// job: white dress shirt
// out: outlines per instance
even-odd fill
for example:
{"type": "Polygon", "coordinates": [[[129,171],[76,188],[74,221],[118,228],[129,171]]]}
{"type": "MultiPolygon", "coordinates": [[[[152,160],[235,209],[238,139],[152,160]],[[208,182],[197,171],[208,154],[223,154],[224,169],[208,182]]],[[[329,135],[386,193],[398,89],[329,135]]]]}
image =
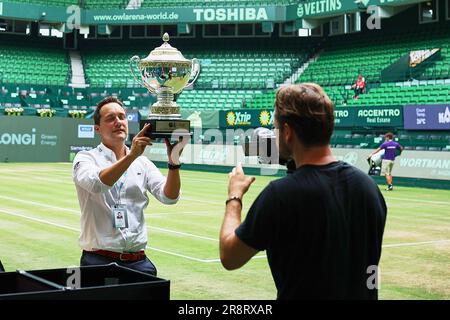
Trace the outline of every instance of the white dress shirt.
{"type": "MultiPolygon", "coordinates": [[[[118,252],[135,252],[146,249],[147,241],[147,232],[143,210],[148,206],[147,189],[156,199],[165,204],[175,204],[179,199],[171,199],[165,196],[163,189],[167,180],[150,160],[143,156],[138,157],[116,183],[112,186],[105,185],[99,178],[99,172],[117,162],[114,152],[102,144],[95,148],[89,151],[81,151],[75,157],[73,163],[73,180],[76,186],[81,212],[81,234],[79,240],[80,247],[84,250],[91,251],[100,249],[118,252]],[[114,221],[112,207],[119,202],[127,208],[128,222],[128,228],[118,229],[114,228],[114,221]]],[[[127,147],[126,153],[130,152],[127,147]]]]}

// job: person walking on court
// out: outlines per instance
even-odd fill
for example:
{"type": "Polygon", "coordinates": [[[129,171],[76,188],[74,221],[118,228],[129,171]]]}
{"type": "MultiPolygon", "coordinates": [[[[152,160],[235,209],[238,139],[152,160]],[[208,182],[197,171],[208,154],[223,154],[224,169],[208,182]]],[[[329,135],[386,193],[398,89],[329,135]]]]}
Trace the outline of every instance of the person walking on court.
{"type": "Polygon", "coordinates": [[[385,142],[378,148],[373,152],[369,155],[368,160],[375,154],[384,149],[384,156],[382,162],[382,167],[381,174],[385,175],[387,186],[387,191],[393,191],[393,180],[392,171],[394,164],[396,156],[400,154],[403,150],[403,146],[393,140],[394,135],[390,132],[385,134],[385,142]]]}

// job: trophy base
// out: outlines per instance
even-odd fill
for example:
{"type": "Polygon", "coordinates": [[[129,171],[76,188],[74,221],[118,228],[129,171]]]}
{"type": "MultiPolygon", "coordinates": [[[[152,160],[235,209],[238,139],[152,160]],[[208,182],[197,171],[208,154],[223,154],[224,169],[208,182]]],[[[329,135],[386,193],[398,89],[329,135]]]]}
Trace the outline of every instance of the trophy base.
{"type": "Polygon", "coordinates": [[[140,130],[148,123],[150,124],[150,128],[144,135],[152,139],[163,138],[169,138],[190,137],[193,135],[190,131],[190,122],[189,120],[161,118],[161,119],[156,118],[154,119],[140,120],[140,130]]]}

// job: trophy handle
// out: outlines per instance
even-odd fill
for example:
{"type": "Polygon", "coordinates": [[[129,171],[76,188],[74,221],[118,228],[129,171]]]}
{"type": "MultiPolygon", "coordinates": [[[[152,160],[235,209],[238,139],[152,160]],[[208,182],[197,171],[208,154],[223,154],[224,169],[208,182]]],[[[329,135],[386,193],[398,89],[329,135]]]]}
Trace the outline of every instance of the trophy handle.
{"type": "Polygon", "coordinates": [[[156,91],[154,87],[152,87],[146,83],[141,79],[137,77],[136,72],[135,74],[134,66],[138,65],[141,59],[137,55],[130,58],[130,70],[133,77],[139,84],[148,89],[150,93],[155,94],[156,94],[156,91]]]}
{"type": "Polygon", "coordinates": [[[188,83],[185,87],[186,88],[191,88],[197,79],[200,73],[200,63],[198,59],[194,58],[193,60],[192,58],[192,73],[196,72],[196,73],[193,80],[189,82],[188,83]]]}

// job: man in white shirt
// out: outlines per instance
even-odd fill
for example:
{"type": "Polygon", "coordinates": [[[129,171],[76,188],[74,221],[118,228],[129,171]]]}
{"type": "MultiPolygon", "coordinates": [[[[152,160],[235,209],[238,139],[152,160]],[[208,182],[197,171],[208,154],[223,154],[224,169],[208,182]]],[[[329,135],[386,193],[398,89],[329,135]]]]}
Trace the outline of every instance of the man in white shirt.
{"type": "Polygon", "coordinates": [[[95,130],[101,137],[101,144],[92,150],[78,152],[73,163],[73,180],[76,186],[81,212],[81,234],[78,242],[83,251],[80,266],[107,264],[113,262],[144,272],[156,275],[157,269],[144,253],[147,243],[147,231],[143,212],[149,201],[147,191],[164,204],[174,204],[178,201],[180,194],[179,156],[183,146],[188,141],[172,144],[166,139],[169,162],[169,171],[166,179],[151,161],[142,155],[146,147],[152,144],[151,139],[145,136],[147,125],[135,136],[130,149],[124,145],[128,135],[128,124],[126,114],[121,101],[113,97],[107,97],[99,103],[94,114],[95,130]]]}

